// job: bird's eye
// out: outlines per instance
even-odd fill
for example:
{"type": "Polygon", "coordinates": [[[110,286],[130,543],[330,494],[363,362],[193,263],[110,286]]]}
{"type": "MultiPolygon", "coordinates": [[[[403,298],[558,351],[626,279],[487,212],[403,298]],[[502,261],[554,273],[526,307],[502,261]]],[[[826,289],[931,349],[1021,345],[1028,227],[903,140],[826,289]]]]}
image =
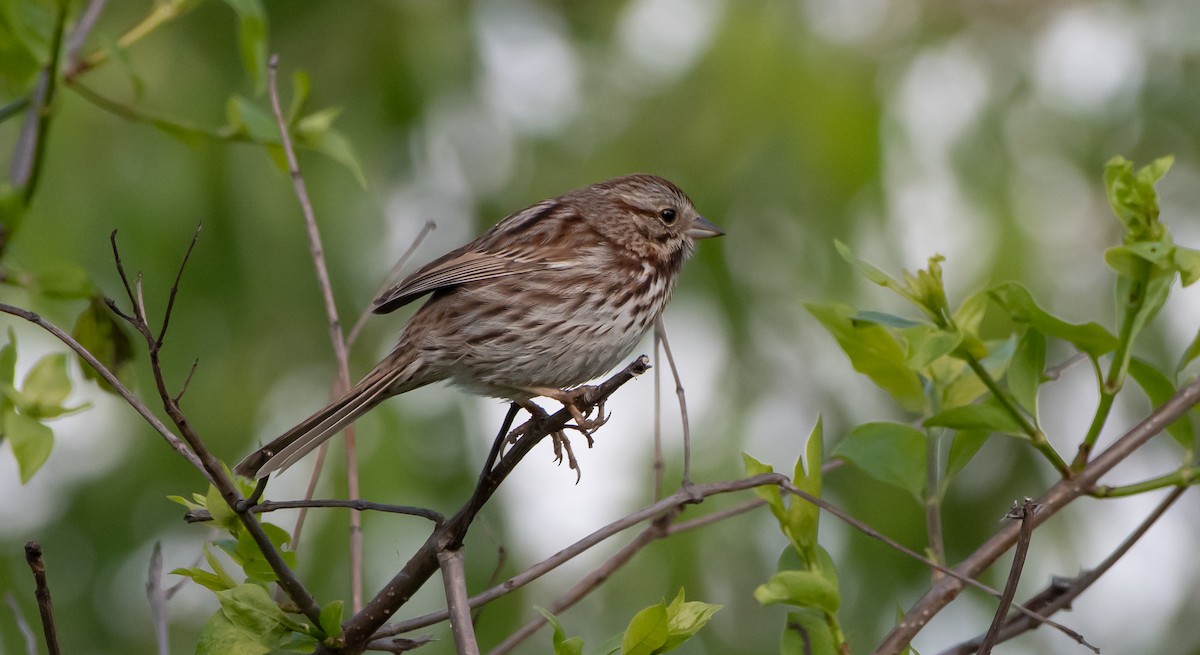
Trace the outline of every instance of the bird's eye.
{"type": "Polygon", "coordinates": [[[677,217],[677,213],[675,209],[671,208],[664,208],[659,213],[659,217],[664,223],[669,225],[674,223],[677,217]]]}

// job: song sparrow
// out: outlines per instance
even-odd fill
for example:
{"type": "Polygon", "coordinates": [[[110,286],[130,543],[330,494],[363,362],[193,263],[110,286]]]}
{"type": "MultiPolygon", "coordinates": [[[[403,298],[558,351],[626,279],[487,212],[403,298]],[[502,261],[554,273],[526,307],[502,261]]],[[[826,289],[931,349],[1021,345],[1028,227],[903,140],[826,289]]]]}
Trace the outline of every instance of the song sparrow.
{"type": "Polygon", "coordinates": [[[386,398],[447,378],[470,393],[511,399],[530,409],[530,399],[540,395],[561,401],[582,421],[569,389],[608,372],[627,356],[664,310],[683,264],[695,251],[695,240],[723,235],[722,231],[698,214],[688,197],[675,184],[654,175],[637,174],[602,182],[538,203],[505,218],[479,238],[425,265],[375,300],[374,313],[388,313],[428,293],[432,297],[412,316],[393,351],[349,392],[242,461],[235,470],[243,476],[261,478],[283,470],[386,398]]]}

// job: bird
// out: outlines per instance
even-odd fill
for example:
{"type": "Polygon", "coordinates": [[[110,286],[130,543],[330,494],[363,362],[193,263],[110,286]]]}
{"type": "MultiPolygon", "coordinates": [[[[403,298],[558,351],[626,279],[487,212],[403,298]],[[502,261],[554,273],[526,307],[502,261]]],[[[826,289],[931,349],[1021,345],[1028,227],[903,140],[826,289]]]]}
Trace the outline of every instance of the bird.
{"type": "Polygon", "coordinates": [[[589,185],[537,203],[507,216],[478,238],[422,266],[373,300],[373,313],[389,313],[427,295],[429,299],[408,320],[394,348],[349,391],[241,461],[234,469],[240,475],[258,480],[283,471],[385,399],[445,379],[471,394],[509,399],[534,413],[541,409],[530,400],[541,396],[562,402],[581,427],[597,426],[604,418],[586,424],[576,405],[578,385],[603,375],[629,355],[666,307],[685,262],[694,254],[698,240],[724,235],[722,230],[699,214],[689,197],[673,183],[655,174],[632,174],[589,185]]]}

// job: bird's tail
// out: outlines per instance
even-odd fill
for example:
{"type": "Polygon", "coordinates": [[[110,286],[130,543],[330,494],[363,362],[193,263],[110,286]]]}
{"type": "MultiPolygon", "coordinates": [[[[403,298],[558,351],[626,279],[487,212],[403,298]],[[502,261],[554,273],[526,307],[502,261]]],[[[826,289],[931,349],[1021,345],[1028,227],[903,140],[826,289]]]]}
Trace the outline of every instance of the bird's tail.
{"type": "Polygon", "coordinates": [[[407,353],[394,353],[383,361],[348,392],[271,442],[243,459],[234,469],[237,474],[250,478],[261,479],[275,472],[281,472],[353,422],[387,398],[418,387],[433,381],[421,377],[422,364],[411,350],[407,353]]]}

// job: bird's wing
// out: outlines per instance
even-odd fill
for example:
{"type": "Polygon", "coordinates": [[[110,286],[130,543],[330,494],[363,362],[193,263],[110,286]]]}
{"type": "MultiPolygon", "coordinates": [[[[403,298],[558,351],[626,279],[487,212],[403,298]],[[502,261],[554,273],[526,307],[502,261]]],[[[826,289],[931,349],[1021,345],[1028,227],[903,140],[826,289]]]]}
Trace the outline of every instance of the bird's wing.
{"type": "Polygon", "coordinates": [[[454,286],[549,268],[560,268],[570,264],[561,257],[547,257],[546,249],[536,242],[545,238],[546,218],[554,214],[560,203],[554,200],[546,200],[511,215],[496,225],[480,238],[427,264],[375,299],[373,311],[378,314],[390,312],[428,293],[454,286]]]}
{"type": "Polygon", "coordinates": [[[426,294],[439,289],[515,274],[531,269],[528,263],[522,264],[499,253],[460,250],[451,252],[416,271],[377,298],[374,303],[374,313],[388,313],[426,294]]]}

